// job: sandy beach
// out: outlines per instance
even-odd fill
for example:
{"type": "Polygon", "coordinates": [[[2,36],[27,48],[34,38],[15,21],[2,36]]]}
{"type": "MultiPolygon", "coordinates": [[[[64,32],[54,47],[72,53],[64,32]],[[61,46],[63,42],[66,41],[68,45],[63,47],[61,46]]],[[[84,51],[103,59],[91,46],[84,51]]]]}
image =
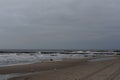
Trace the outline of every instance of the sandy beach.
{"type": "Polygon", "coordinates": [[[4,67],[0,67],[0,74],[4,74],[15,73],[23,73],[34,72],[38,71],[37,72],[41,71],[39,72],[44,71],[51,70],[65,68],[74,66],[85,63],[87,59],[73,59],[71,60],[70,58],[69,60],[59,61],[53,61],[41,62],[30,64],[22,65],[10,66],[4,67]]]}
{"type": "Polygon", "coordinates": [[[0,74],[17,73],[27,73],[32,72],[33,74],[28,75],[20,77],[12,78],[8,80],[120,80],[119,77],[120,79],[120,59],[116,59],[104,61],[94,62],[87,62],[86,59],[82,59],[80,60],[68,60],[64,61],[48,62],[38,63],[26,65],[21,65],[8,67],[4,67],[0,68],[0,74]],[[38,73],[33,73],[36,72],[38,73]]]}

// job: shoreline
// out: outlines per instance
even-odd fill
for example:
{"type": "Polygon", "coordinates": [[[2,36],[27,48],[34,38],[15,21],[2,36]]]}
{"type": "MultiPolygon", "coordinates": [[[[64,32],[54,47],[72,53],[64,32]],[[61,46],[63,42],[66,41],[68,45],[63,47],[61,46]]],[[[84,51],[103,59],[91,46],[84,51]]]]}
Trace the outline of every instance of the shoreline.
{"type": "Polygon", "coordinates": [[[106,67],[108,67],[115,63],[120,61],[119,59],[109,60],[105,61],[93,62],[88,62],[88,59],[71,59],[73,60],[69,59],[71,60],[58,61],[48,62],[36,63],[25,65],[19,65],[7,67],[3,67],[1,68],[0,66],[0,74],[4,75],[7,74],[15,73],[24,74],[21,76],[15,76],[10,79],[7,80],[52,80],[50,79],[55,80],[68,80],[68,79],[65,78],[68,77],[70,78],[70,80],[75,80],[73,79],[74,77],[79,75],[78,79],[79,77],[80,79],[86,76],[87,75],[103,69],[106,67]],[[28,75],[23,75],[28,73],[32,73],[28,75]],[[63,79],[58,79],[61,78],[63,79]],[[69,77],[70,76],[72,77],[69,77]],[[55,78],[57,79],[54,79],[55,78]]]}
{"type": "Polygon", "coordinates": [[[0,67],[0,74],[4,74],[17,73],[25,73],[34,72],[39,71],[37,72],[42,71],[46,71],[47,70],[56,69],[54,68],[58,69],[66,67],[73,66],[78,65],[76,64],[87,62],[88,59],[68,59],[70,60],[58,61],[51,61],[47,62],[49,61],[45,62],[40,62],[29,64],[22,65],[8,66],[4,67],[0,67]]]}

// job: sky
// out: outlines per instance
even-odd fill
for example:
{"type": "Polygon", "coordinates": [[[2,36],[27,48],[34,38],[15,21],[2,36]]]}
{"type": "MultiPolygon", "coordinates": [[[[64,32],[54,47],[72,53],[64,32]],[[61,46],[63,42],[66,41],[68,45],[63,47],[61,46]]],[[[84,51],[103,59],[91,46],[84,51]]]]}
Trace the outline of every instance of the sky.
{"type": "Polygon", "coordinates": [[[120,49],[120,0],[0,0],[0,49],[120,49]]]}

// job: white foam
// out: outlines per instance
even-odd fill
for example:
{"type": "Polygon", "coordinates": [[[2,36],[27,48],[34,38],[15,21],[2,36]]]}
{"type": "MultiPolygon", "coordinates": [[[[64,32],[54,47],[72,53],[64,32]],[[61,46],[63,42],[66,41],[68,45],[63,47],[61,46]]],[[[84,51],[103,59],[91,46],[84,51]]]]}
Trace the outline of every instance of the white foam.
{"type": "Polygon", "coordinates": [[[0,80],[7,80],[11,78],[24,76],[33,74],[38,73],[36,72],[34,73],[18,73],[6,74],[0,74],[0,80]]]}
{"type": "Polygon", "coordinates": [[[30,64],[31,63],[45,61],[46,60],[47,61],[51,59],[54,61],[60,61],[66,58],[84,58],[84,55],[78,54],[58,54],[60,53],[56,54],[41,54],[35,53],[31,54],[33,55],[24,53],[20,54],[11,53],[9,54],[0,54],[0,66],[8,66],[15,65],[26,64],[30,64]]]}

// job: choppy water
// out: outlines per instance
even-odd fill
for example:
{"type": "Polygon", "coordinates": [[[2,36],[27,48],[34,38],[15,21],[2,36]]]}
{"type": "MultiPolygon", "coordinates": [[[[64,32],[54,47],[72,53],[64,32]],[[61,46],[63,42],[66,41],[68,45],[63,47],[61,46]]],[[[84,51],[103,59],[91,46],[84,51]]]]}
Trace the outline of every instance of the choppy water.
{"type": "Polygon", "coordinates": [[[20,54],[10,53],[12,54],[3,54],[1,55],[0,53],[0,66],[8,66],[15,65],[24,64],[28,64],[36,62],[39,62],[51,60],[56,61],[60,61],[66,58],[84,58],[84,55],[78,54],[72,54],[74,55],[68,54],[40,54],[34,53],[33,55],[24,53],[20,54]]]}

